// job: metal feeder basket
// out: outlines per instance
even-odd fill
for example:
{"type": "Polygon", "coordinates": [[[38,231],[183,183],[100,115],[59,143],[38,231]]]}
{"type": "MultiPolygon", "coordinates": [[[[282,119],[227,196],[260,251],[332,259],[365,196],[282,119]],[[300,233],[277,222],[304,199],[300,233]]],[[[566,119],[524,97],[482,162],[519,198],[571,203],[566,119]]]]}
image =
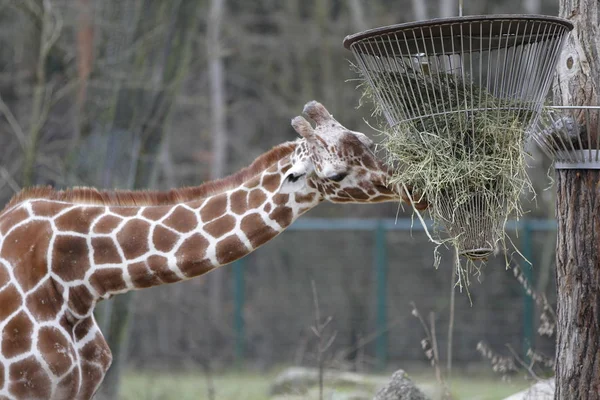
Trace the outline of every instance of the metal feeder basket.
{"type": "Polygon", "coordinates": [[[556,169],[600,169],[600,106],[551,106],[545,108],[531,132],[531,136],[546,154],[554,161],[556,169]]]}
{"type": "MultiPolygon", "coordinates": [[[[448,171],[455,171],[453,160],[463,168],[466,177],[481,166],[481,160],[492,156],[501,161],[512,158],[522,158],[525,140],[531,125],[541,111],[542,103],[551,83],[557,61],[568,32],[574,27],[569,21],[554,17],[527,15],[500,15],[496,16],[470,16],[409,23],[373,29],[345,37],[344,46],[354,54],[368,94],[387,121],[388,142],[384,143],[391,161],[399,165],[399,170],[414,167],[422,160],[411,155],[421,146],[427,154],[450,155],[448,171]],[[517,154],[503,155],[503,151],[516,148],[517,154]]],[[[503,224],[516,202],[502,192],[508,182],[492,161],[488,176],[482,175],[455,190],[458,180],[448,178],[449,188],[439,188],[434,196],[416,182],[407,182],[425,195],[437,214],[432,212],[432,219],[443,224],[460,252],[470,258],[481,259],[491,254],[503,232],[503,224]]],[[[508,167],[525,176],[524,161],[508,167]]],[[[517,197],[522,187],[511,192],[510,196],[517,197]]]]}

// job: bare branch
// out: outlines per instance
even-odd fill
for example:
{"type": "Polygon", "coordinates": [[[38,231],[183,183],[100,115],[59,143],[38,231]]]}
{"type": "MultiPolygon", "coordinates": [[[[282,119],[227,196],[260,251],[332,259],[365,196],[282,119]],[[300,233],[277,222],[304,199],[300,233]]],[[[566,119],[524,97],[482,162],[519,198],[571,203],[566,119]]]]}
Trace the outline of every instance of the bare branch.
{"type": "Polygon", "coordinates": [[[23,130],[14,115],[9,108],[2,98],[0,93],[0,113],[5,117],[11,128],[13,132],[20,144],[23,149],[26,147],[27,140],[23,130]]]}
{"type": "MultiPolygon", "coordinates": [[[[0,167],[0,176],[5,182],[14,192],[14,193],[18,193],[21,189],[17,182],[13,179],[10,173],[5,167],[1,166],[0,167]]],[[[1,185],[0,188],[1,190],[4,185],[1,185]]]]}

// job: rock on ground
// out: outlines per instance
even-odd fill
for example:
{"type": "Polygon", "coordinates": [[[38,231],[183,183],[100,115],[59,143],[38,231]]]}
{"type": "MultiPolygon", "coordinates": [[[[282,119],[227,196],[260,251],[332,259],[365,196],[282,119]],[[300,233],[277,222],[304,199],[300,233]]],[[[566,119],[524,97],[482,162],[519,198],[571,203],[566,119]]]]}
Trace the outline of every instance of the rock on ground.
{"type": "Polygon", "coordinates": [[[555,392],[555,378],[550,379],[538,382],[527,389],[510,396],[503,400],[553,400],[555,392]]]}
{"type": "MultiPolygon", "coordinates": [[[[279,395],[306,395],[311,389],[318,386],[319,373],[318,369],[298,367],[292,367],[285,370],[277,376],[271,386],[270,393],[272,396],[279,395]]],[[[340,387],[346,388],[345,392],[356,391],[363,393],[372,393],[378,388],[385,384],[386,380],[380,377],[359,374],[355,373],[331,370],[326,370],[324,374],[324,384],[328,389],[340,387]]]]}
{"type": "Polygon", "coordinates": [[[389,383],[379,390],[373,400],[429,400],[423,392],[411,381],[403,370],[398,370],[393,374],[389,383]]]}

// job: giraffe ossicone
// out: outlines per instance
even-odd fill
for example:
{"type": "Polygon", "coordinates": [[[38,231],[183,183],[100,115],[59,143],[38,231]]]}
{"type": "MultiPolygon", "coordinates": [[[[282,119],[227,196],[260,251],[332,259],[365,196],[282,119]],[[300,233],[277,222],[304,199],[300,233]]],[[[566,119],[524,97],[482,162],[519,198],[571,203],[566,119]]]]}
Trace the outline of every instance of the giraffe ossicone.
{"type": "Polygon", "coordinates": [[[94,306],[103,299],[132,290],[185,280],[205,273],[243,257],[279,234],[301,215],[323,201],[366,203],[407,200],[407,194],[397,188],[388,186],[388,170],[376,158],[372,151],[372,142],[366,135],[346,129],[318,102],[309,102],[303,112],[316,123],[314,128],[302,117],[295,118],[291,124],[303,138],[277,146],[259,157],[248,167],[227,178],[196,187],[160,192],[101,191],[89,188],[78,188],[62,191],[45,188],[26,189],[14,197],[0,214],[0,399],[90,399],[99,387],[113,357],[93,316],[94,306]]]}

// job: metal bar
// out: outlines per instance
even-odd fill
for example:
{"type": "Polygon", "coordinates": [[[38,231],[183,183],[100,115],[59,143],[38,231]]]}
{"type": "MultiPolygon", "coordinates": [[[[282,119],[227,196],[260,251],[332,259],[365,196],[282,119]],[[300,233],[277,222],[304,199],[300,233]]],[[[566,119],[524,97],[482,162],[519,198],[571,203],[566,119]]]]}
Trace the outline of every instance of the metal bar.
{"type": "Polygon", "coordinates": [[[245,257],[236,261],[233,266],[234,278],[234,316],[235,346],[235,362],[239,365],[243,363],[245,355],[245,326],[243,314],[245,299],[245,288],[244,271],[245,257]]]}
{"type": "MultiPolygon", "coordinates": [[[[529,349],[533,348],[534,342],[534,326],[533,322],[534,318],[534,301],[531,293],[523,286],[523,332],[522,355],[524,359],[528,360],[527,353],[529,349]]],[[[525,221],[521,233],[521,244],[523,256],[530,262],[533,263],[532,232],[530,225],[525,221]]],[[[522,261],[521,271],[525,279],[526,287],[533,288],[533,267],[526,261],[522,261]]]]}
{"type": "MultiPolygon", "coordinates": [[[[350,218],[337,219],[329,218],[304,218],[296,221],[287,229],[290,231],[338,231],[343,230],[366,231],[374,231],[380,224],[387,231],[423,231],[422,225],[409,218],[396,219],[350,218]]],[[[556,230],[556,221],[552,219],[530,219],[526,220],[509,220],[506,225],[506,230],[521,230],[526,222],[528,226],[532,231],[547,231],[556,230]]],[[[426,221],[429,230],[433,225],[431,220],[426,221]]]]}
{"type": "Polygon", "coordinates": [[[379,223],[375,231],[374,261],[376,272],[377,301],[376,320],[376,330],[379,334],[376,341],[376,356],[378,368],[382,370],[386,368],[388,356],[388,345],[387,302],[387,255],[385,229],[383,223],[379,223]]]}

